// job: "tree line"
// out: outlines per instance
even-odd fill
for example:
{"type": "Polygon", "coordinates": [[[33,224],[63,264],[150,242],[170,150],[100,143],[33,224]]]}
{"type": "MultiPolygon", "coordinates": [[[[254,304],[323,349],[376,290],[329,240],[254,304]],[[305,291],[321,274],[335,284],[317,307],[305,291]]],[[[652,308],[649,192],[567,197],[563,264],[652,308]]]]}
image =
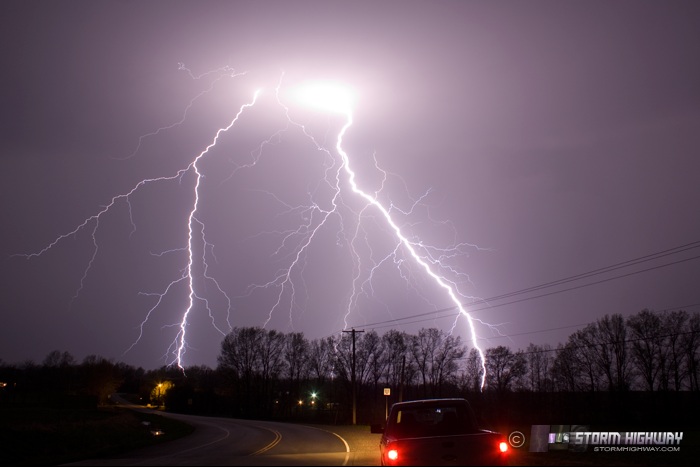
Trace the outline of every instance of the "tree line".
{"type": "Polygon", "coordinates": [[[374,330],[361,330],[310,340],[300,332],[287,333],[255,327],[236,327],[222,340],[216,368],[196,366],[186,368],[166,367],[148,371],[92,355],[78,363],[68,352],[52,351],[40,365],[29,361],[19,365],[10,365],[0,361],[0,404],[27,404],[44,401],[92,401],[96,404],[106,403],[113,392],[130,393],[139,400],[176,411],[238,417],[346,423],[354,419],[367,423],[381,418],[387,406],[399,400],[440,397],[469,397],[483,401],[487,397],[503,400],[514,394],[642,393],[697,392],[700,352],[700,314],[685,311],[657,312],[643,310],[626,318],[619,314],[607,315],[571,334],[566,342],[555,346],[530,344],[527,348],[514,351],[504,345],[484,349],[486,375],[482,389],[483,367],[479,353],[460,337],[436,328],[423,328],[415,334],[392,330],[380,335],[374,330]]]}

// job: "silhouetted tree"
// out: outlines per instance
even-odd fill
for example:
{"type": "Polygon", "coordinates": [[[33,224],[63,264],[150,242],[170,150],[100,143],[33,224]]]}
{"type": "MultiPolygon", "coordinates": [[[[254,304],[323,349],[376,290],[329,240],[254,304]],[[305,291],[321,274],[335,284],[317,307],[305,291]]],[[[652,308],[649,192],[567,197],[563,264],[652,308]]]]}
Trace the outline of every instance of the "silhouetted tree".
{"type": "Polygon", "coordinates": [[[117,366],[111,361],[100,356],[94,355],[89,355],[83,359],[80,369],[83,390],[85,394],[95,397],[99,404],[105,404],[109,402],[109,398],[111,394],[115,393],[122,383],[123,379],[117,366]]]}
{"type": "Polygon", "coordinates": [[[661,335],[662,329],[660,316],[646,309],[627,318],[627,325],[630,331],[630,346],[631,362],[637,374],[641,376],[641,381],[645,390],[652,391],[656,389],[657,383],[659,378],[663,340],[661,335]]]}
{"type": "Polygon", "coordinates": [[[446,385],[456,385],[459,366],[458,361],[462,359],[467,352],[466,347],[462,345],[461,337],[440,332],[440,337],[436,351],[431,373],[431,384],[433,387],[433,393],[438,397],[442,397],[444,389],[446,385]]]}
{"type": "Polygon", "coordinates": [[[682,337],[687,328],[689,317],[684,310],[667,312],[662,314],[664,340],[666,351],[666,364],[662,374],[662,389],[672,389],[679,392],[682,388],[687,376],[687,370],[684,364],[684,353],[682,347],[682,337]]]}
{"type": "Polygon", "coordinates": [[[573,352],[567,356],[579,363],[575,366],[578,370],[578,387],[583,391],[595,391],[600,389],[600,379],[601,373],[596,348],[596,334],[597,330],[596,325],[591,323],[584,328],[576,331],[570,336],[566,346],[573,352]]]}
{"type": "Polygon", "coordinates": [[[476,348],[471,348],[468,353],[461,377],[460,378],[460,389],[469,392],[479,392],[481,389],[481,385],[484,373],[480,354],[476,348]]]}
{"type": "Polygon", "coordinates": [[[487,384],[489,388],[501,393],[511,390],[514,382],[526,374],[526,361],[522,351],[512,352],[507,346],[500,346],[493,348],[486,349],[487,384]]]}
{"type": "Polygon", "coordinates": [[[77,392],[76,365],[74,357],[67,351],[62,352],[57,349],[48,353],[44,360],[40,370],[37,374],[41,375],[41,380],[40,384],[48,396],[55,397],[61,395],[75,395],[77,392]]]}
{"type": "Polygon", "coordinates": [[[559,344],[553,362],[551,369],[551,375],[555,389],[559,391],[568,392],[578,391],[581,386],[580,384],[581,376],[584,372],[582,371],[580,362],[576,356],[575,344],[570,341],[566,345],[559,344]]]}
{"type": "Polygon", "coordinates": [[[384,343],[384,351],[386,362],[386,383],[395,390],[400,390],[401,385],[404,383],[403,379],[405,372],[405,367],[408,354],[408,335],[407,333],[394,330],[390,330],[382,335],[382,340],[384,343]]]}
{"type": "Polygon", "coordinates": [[[291,333],[286,336],[284,350],[284,356],[286,364],[288,383],[287,393],[290,397],[285,398],[285,404],[290,404],[291,400],[297,400],[303,398],[302,391],[303,382],[307,380],[310,371],[309,350],[309,344],[305,339],[303,333],[291,333]]]}
{"type": "MultiPolygon", "coordinates": [[[[368,364],[368,380],[372,387],[373,393],[380,385],[380,381],[386,382],[387,371],[389,362],[386,356],[386,342],[374,331],[369,331],[363,339],[367,341],[367,350],[370,354],[368,364]]],[[[381,395],[377,390],[376,394],[381,395]]]]}
{"type": "Polygon", "coordinates": [[[236,327],[223,338],[221,352],[218,358],[219,369],[232,370],[233,382],[237,384],[239,390],[237,396],[238,403],[236,409],[241,415],[248,415],[254,408],[253,404],[255,387],[254,383],[261,370],[261,348],[265,331],[259,327],[248,327],[240,328],[236,327]]]}
{"type": "Polygon", "coordinates": [[[547,392],[552,390],[552,380],[550,374],[554,358],[551,346],[549,344],[537,345],[530,343],[525,353],[527,377],[527,388],[532,391],[539,392],[547,392]]]}
{"type": "Polygon", "coordinates": [[[688,321],[687,330],[683,335],[681,341],[681,346],[685,355],[684,361],[689,382],[689,387],[691,391],[700,391],[700,314],[695,313],[690,316],[688,321]]]}
{"type": "Polygon", "coordinates": [[[322,386],[326,381],[332,377],[334,359],[333,357],[334,339],[332,336],[324,339],[318,339],[311,341],[310,345],[308,365],[311,377],[315,378],[317,386],[322,386]]]}
{"type": "Polygon", "coordinates": [[[416,366],[421,381],[422,393],[423,397],[428,397],[431,395],[430,386],[432,373],[440,338],[440,331],[436,328],[423,328],[419,330],[418,335],[412,336],[410,349],[412,361],[416,366]]]}
{"type": "Polygon", "coordinates": [[[596,355],[598,364],[603,374],[606,378],[609,390],[627,390],[630,386],[630,379],[629,364],[627,350],[627,328],[625,324],[625,319],[619,314],[607,315],[597,320],[594,338],[596,355]]]}

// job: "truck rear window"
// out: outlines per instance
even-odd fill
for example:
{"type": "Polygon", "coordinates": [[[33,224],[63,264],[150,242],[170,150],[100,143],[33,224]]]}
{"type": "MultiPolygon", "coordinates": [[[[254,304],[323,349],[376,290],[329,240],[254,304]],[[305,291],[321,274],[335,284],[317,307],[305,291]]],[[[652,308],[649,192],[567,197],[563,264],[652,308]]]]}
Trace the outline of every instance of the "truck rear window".
{"type": "Polygon", "coordinates": [[[399,437],[414,437],[435,436],[456,435],[474,432],[476,429],[473,418],[467,407],[446,405],[448,406],[436,406],[412,408],[408,407],[394,412],[395,419],[389,422],[394,425],[394,434],[399,437]]]}

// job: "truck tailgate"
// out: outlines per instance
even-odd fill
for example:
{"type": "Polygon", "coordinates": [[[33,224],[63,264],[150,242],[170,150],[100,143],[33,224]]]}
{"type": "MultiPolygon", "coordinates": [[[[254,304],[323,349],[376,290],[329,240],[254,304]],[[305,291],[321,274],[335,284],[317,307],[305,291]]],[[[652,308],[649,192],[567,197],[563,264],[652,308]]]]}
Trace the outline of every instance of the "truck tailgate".
{"type": "Polygon", "coordinates": [[[503,437],[495,433],[485,432],[480,433],[446,436],[423,437],[417,438],[407,438],[396,440],[392,443],[392,448],[399,452],[399,465],[431,465],[435,466],[454,465],[505,465],[505,458],[498,448],[503,437]]]}

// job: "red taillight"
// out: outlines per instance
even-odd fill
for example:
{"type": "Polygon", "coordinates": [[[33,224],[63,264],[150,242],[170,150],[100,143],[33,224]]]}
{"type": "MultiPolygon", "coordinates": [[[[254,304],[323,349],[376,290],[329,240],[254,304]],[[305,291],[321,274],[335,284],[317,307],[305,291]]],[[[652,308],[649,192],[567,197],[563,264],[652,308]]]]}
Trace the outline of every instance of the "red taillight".
{"type": "Polygon", "coordinates": [[[503,441],[499,443],[499,450],[502,454],[503,453],[507,452],[508,448],[508,443],[504,441],[503,441]]]}
{"type": "Polygon", "coordinates": [[[387,455],[388,459],[394,461],[398,459],[398,451],[395,449],[391,449],[387,451],[387,455]]]}

